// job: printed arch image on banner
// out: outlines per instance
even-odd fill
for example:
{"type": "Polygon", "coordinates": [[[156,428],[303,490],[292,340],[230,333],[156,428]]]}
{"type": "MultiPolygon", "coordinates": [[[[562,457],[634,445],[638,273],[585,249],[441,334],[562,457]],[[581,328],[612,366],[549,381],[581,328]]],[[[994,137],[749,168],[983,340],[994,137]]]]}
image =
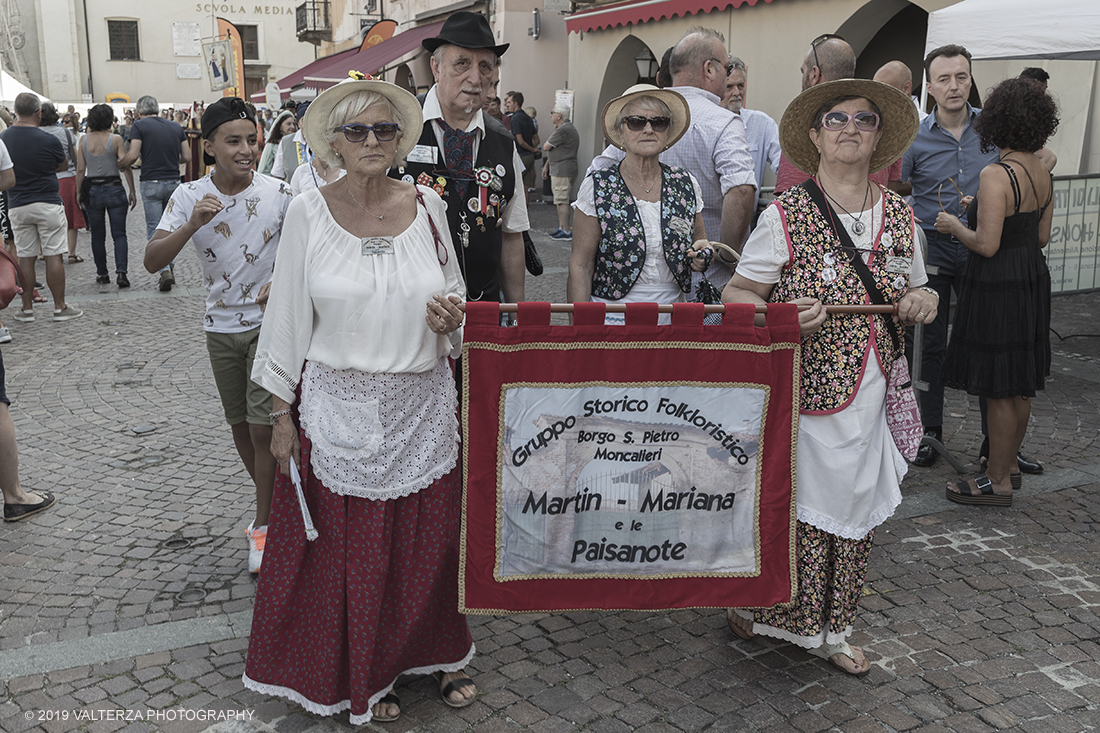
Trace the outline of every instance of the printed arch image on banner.
{"type": "Polygon", "coordinates": [[[495,577],[500,581],[538,577],[596,574],[603,577],[755,575],[761,570],[757,536],[759,477],[757,458],[768,389],[757,386],[591,384],[578,388],[526,386],[504,388],[504,437],[501,450],[500,539],[495,577]]]}

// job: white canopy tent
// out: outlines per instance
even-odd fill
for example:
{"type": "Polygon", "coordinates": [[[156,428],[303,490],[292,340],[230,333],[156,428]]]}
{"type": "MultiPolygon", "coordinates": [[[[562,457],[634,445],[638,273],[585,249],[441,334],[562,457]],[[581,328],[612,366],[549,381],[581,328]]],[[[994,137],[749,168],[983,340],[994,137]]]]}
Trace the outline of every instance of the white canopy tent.
{"type": "Polygon", "coordinates": [[[13,107],[15,98],[18,94],[27,92],[36,94],[42,102],[50,101],[48,98],[36,92],[23,84],[10,75],[7,71],[0,69],[0,103],[10,108],[13,107]]]}
{"type": "Polygon", "coordinates": [[[1100,1],[1092,0],[964,0],[956,4],[929,14],[925,54],[940,46],[952,43],[966,47],[975,60],[1010,59],[1055,59],[1100,60],[1100,1]]]}

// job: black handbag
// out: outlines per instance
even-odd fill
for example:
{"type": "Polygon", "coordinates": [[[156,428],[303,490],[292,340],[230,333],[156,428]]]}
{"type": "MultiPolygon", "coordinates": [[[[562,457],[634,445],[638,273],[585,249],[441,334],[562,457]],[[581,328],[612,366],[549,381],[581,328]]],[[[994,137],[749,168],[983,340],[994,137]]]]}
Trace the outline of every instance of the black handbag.
{"type": "Polygon", "coordinates": [[[544,270],[543,263],[528,232],[523,232],[524,246],[524,251],[525,265],[528,272],[533,276],[538,276],[542,274],[544,270]]]}

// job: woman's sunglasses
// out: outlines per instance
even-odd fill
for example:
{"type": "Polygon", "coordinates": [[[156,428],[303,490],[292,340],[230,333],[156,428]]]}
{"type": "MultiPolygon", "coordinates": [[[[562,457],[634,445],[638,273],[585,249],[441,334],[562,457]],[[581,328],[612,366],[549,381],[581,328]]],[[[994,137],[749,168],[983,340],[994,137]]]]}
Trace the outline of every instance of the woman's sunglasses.
{"type": "Polygon", "coordinates": [[[669,127],[671,118],[662,116],[656,117],[648,117],[633,115],[623,118],[629,130],[639,132],[645,129],[646,125],[649,124],[654,132],[665,132],[669,127]]]}
{"type": "Polygon", "coordinates": [[[853,120],[858,131],[874,131],[878,129],[880,121],[878,114],[868,111],[858,112],[853,115],[838,111],[827,112],[823,117],[821,124],[824,129],[836,132],[846,129],[853,120]]]}
{"type": "Polygon", "coordinates": [[[399,125],[395,123],[381,123],[374,125],[350,124],[343,125],[338,129],[342,131],[346,140],[351,143],[360,143],[366,140],[370,132],[374,132],[375,137],[378,142],[387,142],[394,139],[399,129],[399,125]]]}

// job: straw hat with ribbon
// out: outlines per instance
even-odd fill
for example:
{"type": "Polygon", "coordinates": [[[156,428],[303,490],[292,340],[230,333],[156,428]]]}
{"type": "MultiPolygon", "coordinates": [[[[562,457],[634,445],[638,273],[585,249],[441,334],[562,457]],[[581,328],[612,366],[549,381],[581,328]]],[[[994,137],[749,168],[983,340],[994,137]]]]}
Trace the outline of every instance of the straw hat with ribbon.
{"type": "Polygon", "coordinates": [[[622,110],[632,102],[642,97],[652,97],[658,99],[668,106],[671,112],[671,119],[666,147],[670,147],[685,134],[690,124],[691,116],[690,109],[685,98],[677,92],[647,84],[637,84],[626,90],[624,94],[608,102],[603,111],[602,122],[604,137],[615,147],[623,149],[621,133],[615,128],[615,124],[622,110]]]}
{"type": "Polygon", "coordinates": [[[423,123],[422,109],[416,98],[406,90],[392,83],[368,77],[357,71],[351,71],[348,78],[322,92],[310,105],[302,121],[302,131],[308,145],[314,152],[327,150],[329,146],[325,138],[331,112],[345,98],[357,92],[373,92],[386,98],[404,121],[396,153],[397,159],[404,159],[420,139],[423,123]]]}
{"type": "Polygon", "coordinates": [[[814,117],[825,102],[840,97],[863,97],[873,102],[881,112],[880,127],[882,135],[870,160],[869,173],[874,173],[894,163],[906,151],[915,138],[920,124],[916,107],[908,95],[885,83],[860,79],[843,79],[816,85],[802,92],[789,105],[784,113],[779,127],[780,143],[783,152],[792,163],[805,173],[816,174],[820,161],[820,153],[809,137],[809,132],[816,121],[814,117]]]}

